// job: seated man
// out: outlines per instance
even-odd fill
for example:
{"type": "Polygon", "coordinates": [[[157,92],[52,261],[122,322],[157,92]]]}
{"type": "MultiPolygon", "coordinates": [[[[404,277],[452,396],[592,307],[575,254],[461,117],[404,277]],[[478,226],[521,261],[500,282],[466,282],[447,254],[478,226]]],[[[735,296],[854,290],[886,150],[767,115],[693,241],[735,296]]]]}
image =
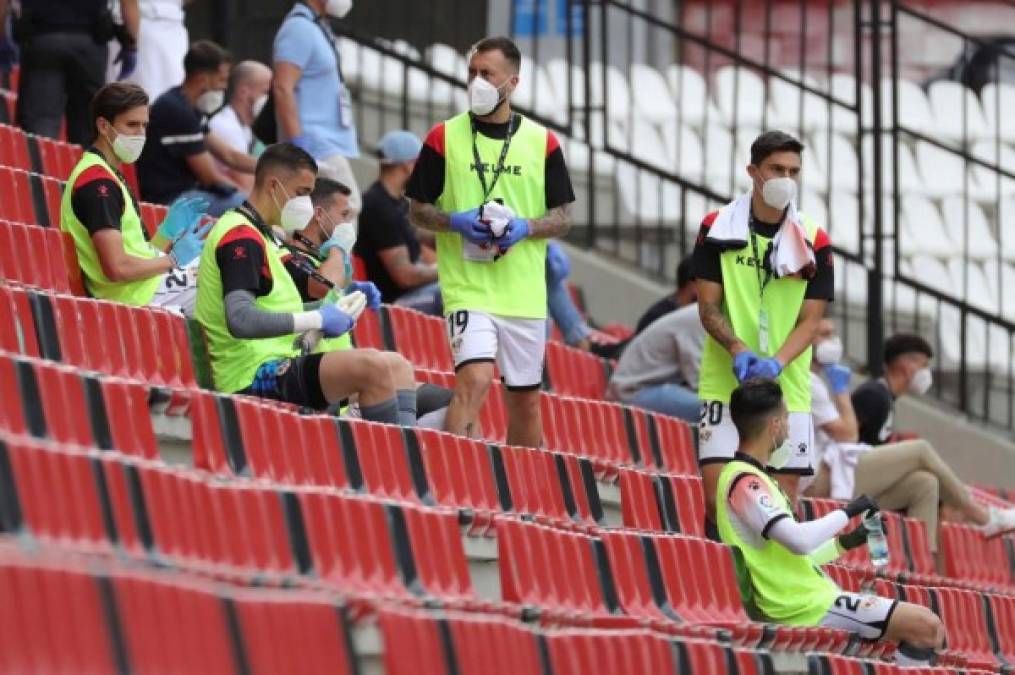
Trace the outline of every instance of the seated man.
{"type": "Polygon", "coordinates": [[[233,170],[249,173],[254,171],[255,159],[247,153],[232,148],[207,128],[207,117],[222,107],[232,59],[228,52],[211,41],[198,41],[192,45],[184,60],[185,79],[182,84],[163,93],[153,104],[148,132],[150,138],[138,162],[138,175],[142,199],[165,205],[180,196],[199,196],[209,202],[209,214],[216,216],[243,202],[243,196],[236,183],[217,167],[213,156],[233,170]]]}
{"type": "Polygon", "coordinates": [[[894,440],[894,404],[896,399],[907,394],[923,395],[932,387],[933,379],[929,364],[934,355],[930,344],[921,336],[909,334],[897,334],[885,340],[883,357],[886,370],[881,378],[868,380],[853,393],[852,400],[859,427],[859,441],[871,445],[877,445],[894,440]]]}
{"type": "Polygon", "coordinates": [[[696,303],[692,303],[661,317],[632,339],[622,354],[611,379],[607,394],[609,398],[650,410],[677,417],[696,424],[700,419],[701,405],[697,395],[698,375],[706,333],[700,319],[696,303]]]}
{"type": "Polygon", "coordinates": [[[938,616],[923,606],[871,595],[843,591],[817,567],[835,559],[844,551],[866,544],[866,527],[862,524],[849,533],[839,534],[853,516],[878,510],[875,502],[865,495],[817,520],[797,523],[787,497],[765,469],[783,465],[790,455],[788,411],[779,385],[775,380],[748,379],[731,393],[730,412],[741,442],[733,460],[722,467],[716,497],[718,530],[722,541],[736,549],[741,590],[745,606],[756,620],[795,626],[823,626],[845,630],[867,639],[884,639],[899,642],[896,663],[903,666],[930,665],[944,641],[944,628],[938,616]]]}
{"type": "MultiPolygon", "coordinates": [[[[985,536],[994,536],[1015,528],[1015,511],[983,506],[974,500],[966,487],[927,441],[918,439],[875,446],[858,442],[858,427],[849,393],[850,369],[840,363],[843,349],[832,321],[826,318],[821,323],[815,340],[811,372],[812,414],[816,431],[814,443],[817,471],[814,481],[804,490],[807,496],[841,499],[850,499],[859,494],[869,494],[885,509],[905,511],[907,515],[924,521],[927,526],[929,547],[937,558],[938,547],[939,505],[949,507],[961,519],[977,526],[985,536]]],[[[938,558],[938,569],[943,571],[942,559],[938,558]]]]}
{"type": "MultiPolygon", "coordinates": [[[[230,72],[227,88],[227,103],[211,117],[208,124],[211,133],[234,151],[256,157],[263,151],[263,145],[255,139],[251,127],[257,115],[265,104],[271,83],[272,72],[269,67],[257,61],[247,60],[236,64],[230,72]]],[[[245,192],[249,192],[253,185],[253,173],[234,170],[221,161],[217,161],[219,168],[245,192]]]]}
{"type": "Polygon", "coordinates": [[[137,84],[116,82],[103,86],[90,103],[95,141],[84,153],[68,179],[61,201],[60,228],[73,239],[85,286],[90,296],[137,306],[148,304],[174,308],[189,314],[196,299],[196,270],[192,268],[203,246],[200,222],[207,204],[197,199],[181,200],[173,204],[151,243],[140,217],[136,199],[120,172],[123,164],[133,164],[145,143],[149,115],[148,96],[137,84]]]}
{"type": "Polygon", "coordinates": [[[380,172],[378,179],[364,192],[359,235],[354,252],[362,258],[368,278],[375,282],[382,295],[384,302],[406,306],[431,315],[442,316],[440,289],[437,282],[437,270],[433,249],[422,246],[421,239],[431,246],[435,243],[433,233],[417,231],[409,221],[405,190],[421,148],[421,141],[409,131],[392,131],[384,135],[378,145],[380,172]]]}
{"type": "MultiPolygon", "coordinates": [[[[215,384],[219,390],[260,396],[321,410],[355,395],[364,419],[407,425],[416,423],[416,398],[413,368],[405,359],[371,349],[352,349],[304,354],[304,333],[320,330],[325,337],[337,337],[351,331],[359,312],[343,310],[350,304],[325,300],[318,309],[307,310],[298,288],[284,265],[285,246],[272,229],[277,226],[290,233],[307,227],[314,213],[310,200],[317,174],[316,162],[306,152],[288,143],[269,146],[258,161],[251,198],[219,220],[209,234],[200,272],[196,316],[206,332],[215,384]]],[[[369,302],[374,309],[380,304],[375,290],[369,302]]]]}

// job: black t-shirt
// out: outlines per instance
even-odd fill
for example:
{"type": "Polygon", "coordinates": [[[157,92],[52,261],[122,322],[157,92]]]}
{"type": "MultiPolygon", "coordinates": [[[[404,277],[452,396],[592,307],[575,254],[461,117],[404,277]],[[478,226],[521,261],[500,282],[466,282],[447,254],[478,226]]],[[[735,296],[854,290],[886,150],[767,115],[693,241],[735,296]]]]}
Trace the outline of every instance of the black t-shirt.
{"type": "Polygon", "coordinates": [[[142,199],[149,202],[168,204],[182,193],[198,186],[197,179],[188,166],[185,158],[205,151],[206,119],[184,96],[180,87],[174,87],[161,95],[151,107],[147,138],[143,151],[137,163],[137,169],[142,199]]]}
{"type": "MultiPolygon", "coordinates": [[[[435,203],[444,190],[445,162],[445,131],[444,122],[432,128],[428,134],[416,163],[414,171],[407,186],[406,195],[412,199],[424,203],[435,203]]],[[[547,137],[545,167],[545,205],[548,210],[574,201],[575,197],[563,153],[558,140],[554,134],[548,130],[547,137]]],[[[508,123],[494,124],[477,122],[477,132],[491,139],[506,139],[508,123]]],[[[521,116],[513,115],[515,130],[521,122],[521,116]]]]}
{"type": "MultiPolygon", "coordinates": [[[[95,165],[81,172],[71,187],[71,206],[75,216],[91,235],[105,229],[121,229],[125,206],[121,187],[127,183],[122,176],[102,165],[95,165]]],[[[135,211],[140,211],[132,193],[131,197],[135,211]]],[[[89,148],[86,152],[99,153],[93,148],[89,148]]]]}
{"type": "Polygon", "coordinates": [[[375,284],[381,293],[383,302],[392,303],[401,295],[412,289],[401,288],[388,272],[379,254],[383,251],[403,246],[408,248],[410,262],[416,263],[420,257],[421,247],[408,217],[408,203],[405,199],[391,196],[378,180],[362,195],[362,208],[359,218],[359,230],[354,252],[363,260],[368,278],[375,284]]]}
{"type": "Polygon", "coordinates": [[[676,310],[679,306],[672,296],[667,296],[662,298],[648,308],[638,321],[635,332],[637,334],[641,332],[656,320],[676,310]]]}
{"type": "MultiPolygon", "coordinates": [[[[813,276],[809,279],[805,293],[805,299],[811,299],[832,301],[834,297],[834,280],[833,253],[830,239],[825,231],[819,227],[813,243],[816,264],[813,276]]],[[[695,278],[722,284],[721,256],[724,251],[719,245],[705,239],[719,211],[715,211],[707,215],[702,222],[696,244],[693,252],[692,267],[695,278]]],[[[758,235],[768,238],[773,238],[779,230],[781,223],[772,224],[754,220],[753,226],[758,235]]],[[[771,270],[770,256],[759,250],[759,254],[763,259],[763,270],[771,270]]],[[[745,249],[746,255],[753,257],[750,242],[745,249]]]]}
{"type": "Polygon", "coordinates": [[[888,442],[894,431],[894,398],[883,379],[869,380],[856,389],[852,394],[851,399],[859,427],[859,441],[871,445],[878,445],[888,442]]]}

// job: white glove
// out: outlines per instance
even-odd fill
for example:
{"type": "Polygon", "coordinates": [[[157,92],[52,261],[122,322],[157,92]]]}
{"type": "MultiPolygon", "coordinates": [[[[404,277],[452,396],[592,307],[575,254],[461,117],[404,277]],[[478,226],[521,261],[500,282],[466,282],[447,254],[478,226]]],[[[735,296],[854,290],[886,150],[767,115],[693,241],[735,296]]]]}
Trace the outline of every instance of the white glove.
{"type": "Polygon", "coordinates": [[[347,256],[350,254],[357,240],[357,230],[355,225],[351,221],[337,224],[330,238],[321,245],[319,250],[322,257],[327,257],[328,251],[334,247],[338,247],[347,256]]]}
{"type": "Polygon", "coordinates": [[[340,298],[336,303],[338,307],[355,321],[360,317],[367,305],[367,300],[365,294],[360,291],[355,291],[340,298]]]}
{"type": "Polygon", "coordinates": [[[481,212],[481,220],[489,225],[492,234],[494,238],[498,238],[503,235],[510,220],[516,216],[511,208],[496,201],[490,201],[483,205],[481,212]]]}

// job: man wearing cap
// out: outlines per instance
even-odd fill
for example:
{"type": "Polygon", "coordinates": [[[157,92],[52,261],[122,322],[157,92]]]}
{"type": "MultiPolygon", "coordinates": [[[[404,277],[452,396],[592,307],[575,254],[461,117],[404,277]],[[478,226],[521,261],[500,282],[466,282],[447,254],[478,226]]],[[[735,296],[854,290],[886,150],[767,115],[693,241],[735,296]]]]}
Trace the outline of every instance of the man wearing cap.
{"type": "Polygon", "coordinates": [[[384,302],[407,306],[432,315],[441,316],[441,299],[433,248],[434,234],[414,228],[408,218],[408,202],[405,198],[405,190],[421,147],[421,141],[409,131],[400,130],[386,133],[379,142],[377,150],[380,161],[380,176],[363,195],[363,206],[359,224],[359,235],[354,251],[364,261],[367,276],[380,290],[384,302]]]}

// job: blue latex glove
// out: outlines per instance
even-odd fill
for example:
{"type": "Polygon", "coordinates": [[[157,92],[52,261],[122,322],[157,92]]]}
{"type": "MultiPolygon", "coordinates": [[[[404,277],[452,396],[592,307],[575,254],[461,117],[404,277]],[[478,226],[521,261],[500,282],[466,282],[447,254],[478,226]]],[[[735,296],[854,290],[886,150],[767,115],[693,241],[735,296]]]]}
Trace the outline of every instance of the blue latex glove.
{"type": "Polygon", "coordinates": [[[570,270],[570,263],[562,247],[556,241],[550,241],[547,246],[546,267],[547,275],[551,283],[555,284],[563,281],[569,276],[570,270]]]}
{"type": "Polygon", "coordinates": [[[173,244],[168,254],[176,267],[185,267],[200,256],[205,242],[204,238],[213,226],[213,221],[201,228],[199,216],[192,226],[187,229],[173,244]]]}
{"type": "Polygon", "coordinates": [[[135,72],[137,66],[138,52],[136,48],[121,47],[120,51],[113,63],[120,63],[121,65],[117,80],[123,80],[129,77],[135,72]]]}
{"type": "Polygon", "coordinates": [[[767,379],[774,379],[778,377],[782,371],[782,366],[778,360],[774,358],[759,359],[754,365],[748,368],[747,375],[748,379],[756,378],[767,379]]]}
{"type": "Polygon", "coordinates": [[[851,373],[851,369],[847,366],[839,364],[830,364],[824,366],[824,371],[831,389],[834,394],[842,394],[847,392],[849,388],[851,373]]]}
{"type": "Polygon", "coordinates": [[[742,382],[748,377],[748,373],[755,365],[759,359],[755,353],[748,351],[744,351],[733,357],[733,372],[738,382],[742,382]]]}
{"type": "Polygon", "coordinates": [[[468,211],[450,214],[450,229],[459,234],[465,239],[473,244],[482,245],[491,243],[492,236],[488,226],[479,220],[479,208],[468,211]]]}
{"type": "Polygon", "coordinates": [[[322,318],[322,331],[326,337],[337,337],[346,333],[351,330],[355,323],[351,316],[344,312],[334,304],[324,304],[318,311],[322,318]]]}
{"type": "Polygon", "coordinates": [[[183,233],[197,224],[206,212],[209,205],[208,201],[201,198],[178,198],[169,208],[165,218],[158,228],[157,233],[169,241],[174,241],[183,233]]]}
{"type": "Polygon", "coordinates": [[[290,139],[289,140],[290,143],[310,153],[313,142],[311,137],[306,134],[301,134],[290,139]]]}
{"type": "Polygon", "coordinates": [[[368,308],[375,310],[379,308],[381,303],[381,294],[373,282],[367,281],[354,281],[345,289],[347,294],[358,291],[362,292],[366,297],[368,308]]]}
{"type": "Polygon", "coordinates": [[[505,253],[514,245],[526,238],[529,234],[529,220],[522,218],[514,218],[509,221],[506,229],[503,235],[495,240],[496,245],[499,247],[501,254],[505,253]]]}

